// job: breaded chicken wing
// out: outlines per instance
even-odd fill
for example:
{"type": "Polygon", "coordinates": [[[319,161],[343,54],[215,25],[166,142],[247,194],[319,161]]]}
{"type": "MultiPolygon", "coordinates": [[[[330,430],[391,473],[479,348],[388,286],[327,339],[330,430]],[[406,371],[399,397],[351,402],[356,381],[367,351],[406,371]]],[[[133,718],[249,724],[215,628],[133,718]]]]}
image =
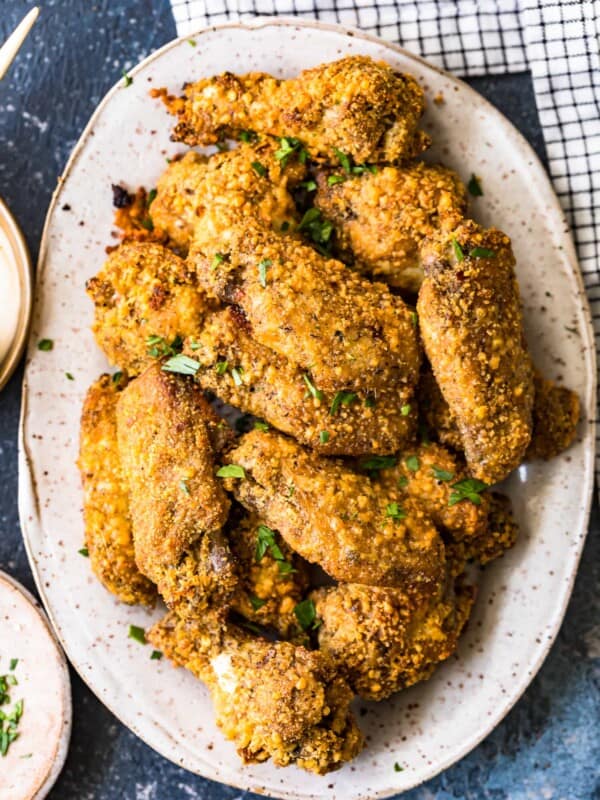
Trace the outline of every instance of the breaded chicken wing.
{"type": "Polygon", "coordinates": [[[474,561],[480,564],[484,565],[501,556],[516,543],[519,531],[518,525],[514,517],[511,503],[509,498],[497,492],[489,492],[489,511],[486,527],[474,536],[460,540],[456,539],[446,544],[446,550],[448,563],[453,575],[460,575],[464,570],[467,562],[474,561]]]}
{"type": "Polygon", "coordinates": [[[357,176],[348,176],[343,170],[321,169],[317,177],[317,192],[313,203],[333,225],[336,235],[336,251],[341,260],[352,265],[355,270],[416,294],[424,277],[418,249],[425,238],[433,236],[443,225],[452,227],[465,215],[467,204],[466,190],[456,173],[444,167],[415,162],[403,167],[383,166],[374,173],[368,170],[357,176]]]}
{"type": "Polygon", "coordinates": [[[442,394],[429,365],[427,364],[423,368],[417,391],[419,399],[419,407],[427,432],[441,443],[452,449],[457,453],[463,453],[464,448],[461,435],[452,412],[442,394]]]}
{"type": "Polygon", "coordinates": [[[527,459],[534,459],[539,458],[547,460],[551,459],[570,447],[575,438],[580,415],[580,402],[577,394],[565,387],[557,385],[552,381],[544,379],[537,370],[534,378],[535,390],[535,397],[533,411],[533,429],[531,442],[526,455],[527,459]]]}
{"type": "Polygon", "coordinates": [[[123,472],[129,488],[136,561],[142,572],[155,582],[165,602],[181,615],[196,615],[208,609],[224,610],[236,587],[237,581],[232,557],[226,540],[221,530],[226,521],[230,504],[215,473],[215,457],[208,422],[216,415],[192,380],[166,373],[157,362],[123,390],[117,408],[118,441],[123,472]]]}
{"type": "Polygon", "coordinates": [[[419,154],[429,145],[429,137],[417,128],[425,107],[423,91],[412,76],[395,72],[388,65],[365,56],[351,56],[303,71],[295,78],[282,81],[262,72],[238,76],[228,72],[185,85],[183,97],[168,96],[165,89],[152,92],[153,96],[162,96],[169,111],[180,118],[171,138],[192,145],[213,144],[226,137],[238,138],[244,130],[285,138],[292,146],[297,138],[312,158],[334,164],[338,162],[336,149],[351,157],[356,163],[385,161],[398,162],[419,154]]]}
{"type": "Polygon", "coordinates": [[[83,509],[85,528],[85,542],[93,571],[106,588],[124,602],[131,604],[140,603],[153,606],[157,595],[155,585],[139,571],[135,561],[127,487],[122,474],[117,441],[116,407],[122,390],[127,385],[126,377],[103,375],[90,386],[85,398],[81,420],[80,450],[78,464],[81,474],[84,493],[83,509]]]}
{"type": "Polygon", "coordinates": [[[185,621],[169,614],[148,632],[148,640],[177,665],[184,666],[207,684],[215,706],[217,723],[226,737],[234,742],[239,754],[246,763],[267,761],[270,757],[277,766],[294,764],[308,771],[324,774],[340,767],[359,753],[363,745],[363,739],[349,706],[352,694],[345,680],[339,676],[329,659],[322,654],[284,642],[273,642],[249,636],[231,626],[222,630],[218,638],[198,621],[185,621]]]}
{"type": "Polygon", "coordinates": [[[317,616],[321,621],[318,631],[320,651],[332,658],[341,674],[345,676],[355,692],[365,699],[381,700],[398,691],[430,677],[438,664],[449,657],[456,649],[459,636],[469,616],[474,598],[473,589],[465,586],[454,591],[452,585],[438,596],[431,598],[415,595],[400,588],[387,588],[349,583],[318,590],[312,594],[317,616]]]}
{"type": "Polygon", "coordinates": [[[263,419],[272,426],[295,437],[298,441],[325,455],[361,455],[367,453],[394,453],[413,437],[416,427],[416,405],[413,398],[413,388],[407,384],[370,393],[327,393],[309,389],[307,384],[308,374],[268,348],[256,343],[247,332],[245,323],[232,308],[212,314],[198,338],[186,340],[184,351],[197,365],[196,379],[204,389],[209,390],[229,404],[263,419]]]}
{"type": "Polygon", "coordinates": [[[183,252],[187,252],[195,225],[204,214],[210,215],[217,234],[233,221],[251,215],[278,231],[298,220],[298,214],[289,191],[305,177],[306,166],[295,160],[283,162],[274,156],[278,146],[271,140],[264,139],[257,143],[242,144],[235,149],[214,154],[209,159],[193,151],[188,152],[179,160],[172,161],[157,183],[157,193],[151,207],[151,216],[155,228],[166,232],[170,240],[183,252]]]}
{"type": "Polygon", "coordinates": [[[256,341],[297,364],[310,375],[317,391],[367,391],[403,383],[413,385],[417,383],[420,360],[419,344],[410,311],[401,299],[392,295],[383,284],[374,284],[350,271],[340,262],[326,259],[307,245],[289,236],[281,236],[249,219],[228,228],[218,238],[201,223],[197,228],[187,263],[196,269],[199,283],[211,297],[240,308],[247,323],[249,333],[256,341]]]}
{"type": "Polygon", "coordinates": [[[531,438],[534,390],[532,363],[525,344],[519,293],[514,270],[514,258],[508,236],[495,229],[483,230],[473,221],[465,221],[455,229],[427,242],[422,249],[425,278],[420,291],[417,308],[425,350],[442,393],[458,425],[469,470],[477,478],[489,484],[500,481],[521,463],[531,438]]]}
{"type": "Polygon", "coordinates": [[[87,291],[95,306],[95,320],[92,328],[98,344],[111,363],[127,370],[130,375],[138,374],[153,361],[152,348],[158,339],[167,346],[179,338],[196,334],[210,306],[204,292],[196,285],[194,274],[182,259],[163,246],[147,242],[131,242],[122,245],[112,252],[98,275],[87,282],[87,291]]]}
{"type": "Polygon", "coordinates": [[[316,563],[337,580],[389,586],[410,585],[425,593],[436,591],[444,573],[444,547],[437,531],[418,503],[393,489],[385,489],[337,461],[320,458],[284,436],[269,432],[253,431],[243,437],[227,455],[227,461],[243,467],[245,478],[228,481],[228,486],[242,505],[262,517],[269,526],[278,531],[289,546],[309,562],[316,563]]]}

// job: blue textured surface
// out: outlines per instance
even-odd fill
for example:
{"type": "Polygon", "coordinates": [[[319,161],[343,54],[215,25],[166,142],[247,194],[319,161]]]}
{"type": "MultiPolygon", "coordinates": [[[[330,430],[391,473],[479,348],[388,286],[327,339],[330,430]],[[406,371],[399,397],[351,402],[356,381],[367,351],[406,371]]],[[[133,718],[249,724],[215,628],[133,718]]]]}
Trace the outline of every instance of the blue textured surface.
{"type": "MultiPolygon", "coordinates": [[[[53,188],[70,151],[98,101],[127,68],[176,35],[167,0],[101,0],[47,0],[32,35],[0,88],[0,191],[20,221],[35,258],[44,217],[53,188]]],[[[536,679],[512,712],[477,749],[455,766],[423,786],[403,795],[403,800],[600,800],[600,688],[599,684],[600,628],[598,593],[600,565],[600,520],[596,507],[574,594],[558,640],[536,679]]],[[[74,674],[73,677],[74,723],[72,745],[65,769],[50,796],[51,800],[247,800],[254,796],[194,776],[162,759],[116,721],[74,674]]],[[[33,590],[33,581],[22,544],[17,515],[17,458],[16,445],[21,374],[19,370],[0,397],[0,566],[33,590]]],[[[543,159],[543,145],[528,75],[512,75],[470,81],[519,127],[543,159]]],[[[0,0],[0,37],[2,41],[32,4],[18,0],[0,0]]]]}

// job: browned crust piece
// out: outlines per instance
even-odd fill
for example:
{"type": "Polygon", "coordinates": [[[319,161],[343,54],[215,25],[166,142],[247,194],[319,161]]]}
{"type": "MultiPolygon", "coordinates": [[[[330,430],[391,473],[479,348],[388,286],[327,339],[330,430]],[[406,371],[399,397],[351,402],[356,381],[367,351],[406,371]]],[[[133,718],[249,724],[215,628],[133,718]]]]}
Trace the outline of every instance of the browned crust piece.
{"type": "Polygon", "coordinates": [[[552,381],[544,378],[536,371],[535,378],[535,398],[533,410],[533,430],[531,442],[526,455],[527,459],[541,459],[550,460],[569,448],[575,439],[580,415],[580,403],[578,395],[570,389],[558,385],[552,381]]]}

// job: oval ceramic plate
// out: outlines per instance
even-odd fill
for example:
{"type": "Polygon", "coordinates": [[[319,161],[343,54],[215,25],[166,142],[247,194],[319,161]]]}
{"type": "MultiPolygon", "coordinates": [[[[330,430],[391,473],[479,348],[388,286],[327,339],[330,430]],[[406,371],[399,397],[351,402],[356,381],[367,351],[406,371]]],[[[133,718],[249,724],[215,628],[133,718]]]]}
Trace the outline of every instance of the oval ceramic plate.
{"type": "Polygon", "coordinates": [[[20,496],[21,519],[37,583],[70,659],[98,696],[129,727],[165,757],[209,778],[278,797],[351,799],[383,797],[419,784],[463,756],[491,731],[525,689],[542,662],[558,630],[572,586],[586,530],[593,477],[594,352],[589,313],[571,239],[548,179],[528,144],[498,112],[470,88],[406,52],[375,39],[336,27],[292,21],[259,20],[201,31],[192,39],[172,42],[133,70],[131,86],[118,85],[103,100],[76,148],[49,211],[42,248],[23,403],[20,496]],[[78,554],[83,538],[80,483],[76,467],[79,415],[85,389],[107,366],[91,335],[92,307],[84,292],[84,282],[99,269],[111,240],[111,183],[152,187],[165,167],[165,159],[184,148],[168,141],[173,121],[147,92],[163,85],[177,93],[184,81],[225,71],[262,70],[286,77],[318,63],[361,52],[416,75],[430,100],[424,123],[436,142],[427,158],[439,158],[468,181],[471,171],[481,176],[485,194],[472,202],[472,215],[485,224],[495,224],[512,235],[526,312],[528,338],[536,360],[550,378],[559,378],[579,392],[584,410],[579,439],[569,452],[554,461],[520,468],[507,484],[523,531],[515,549],[485,572],[477,607],[457,655],[444,664],[431,680],[378,705],[362,703],[360,721],[369,746],[357,760],[325,778],[263,764],[242,767],[233,747],[216,729],[208,693],[190,674],[150,658],[150,650],[127,638],[129,624],[147,626],[161,614],[121,605],[92,577],[87,561],[78,554]],[[39,352],[34,345],[41,336],[55,340],[52,352],[39,352]]]}

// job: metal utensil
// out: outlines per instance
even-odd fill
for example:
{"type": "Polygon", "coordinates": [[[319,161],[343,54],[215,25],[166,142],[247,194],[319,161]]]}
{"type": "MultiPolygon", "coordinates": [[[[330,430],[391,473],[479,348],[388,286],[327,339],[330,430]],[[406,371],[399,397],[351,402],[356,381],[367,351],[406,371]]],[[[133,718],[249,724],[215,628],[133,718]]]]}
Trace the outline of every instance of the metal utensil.
{"type": "Polygon", "coordinates": [[[37,18],[39,13],[39,7],[34,7],[28,13],[0,49],[0,81],[7,71],[37,18]]]}

